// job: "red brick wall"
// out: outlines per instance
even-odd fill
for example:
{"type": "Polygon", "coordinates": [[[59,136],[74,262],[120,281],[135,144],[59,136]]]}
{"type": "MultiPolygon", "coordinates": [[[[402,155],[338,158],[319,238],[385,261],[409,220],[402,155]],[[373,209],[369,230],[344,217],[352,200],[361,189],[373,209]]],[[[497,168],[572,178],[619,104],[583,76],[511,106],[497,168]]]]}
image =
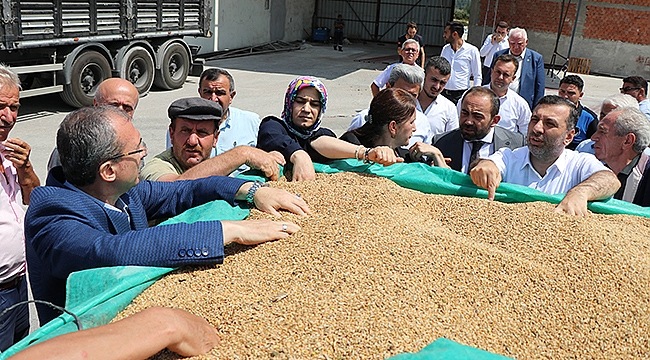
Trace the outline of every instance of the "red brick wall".
{"type": "MultiPolygon", "coordinates": [[[[619,41],[629,43],[644,45],[650,45],[650,6],[647,11],[629,10],[617,8],[611,8],[596,6],[587,6],[587,16],[585,26],[583,30],[583,38],[588,38],[613,41],[619,41]]],[[[611,2],[618,1],[625,1],[634,2],[631,0],[610,0],[611,2]]],[[[643,2],[647,4],[648,0],[639,0],[635,2],[643,2]]]]}
{"type": "MultiPolygon", "coordinates": [[[[561,10],[561,2],[540,0],[536,1],[506,0],[499,0],[496,19],[497,22],[503,20],[509,23],[513,27],[520,27],[524,28],[528,31],[539,31],[544,32],[557,33],[561,10]]],[[[487,15],[487,21],[486,25],[491,27],[494,18],[495,2],[494,0],[481,0],[479,22],[478,26],[482,26],[485,19],[486,9],[489,1],[490,5],[487,15]]],[[[563,35],[570,35],[576,15],[576,4],[574,3],[568,7],[565,23],[562,32],[563,35]]]]}
{"type": "MultiPolygon", "coordinates": [[[[578,32],[576,35],[585,39],[593,39],[613,41],[620,41],[633,44],[644,45],[650,45],[650,0],[583,0],[583,5],[586,5],[586,17],[582,33],[578,32]],[[626,6],[635,6],[632,10],[621,8],[626,6]]],[[[513,26],[522,27],[529,31],[553,33],[557,32],[562,2],[541,0],[535,1],[507,0],[499,0],[496,17],[497,21],[504,20],[513,26]]],[[[482,26],[487,14],[487,21],[486,26],[492,26],[496,1],[492,0],[480,0],[480,12],[477,26],[482,26]],[[489,1],[490,9],[486,8],[489,1]]],[[[574,1],[568,8],[562,34],[570,37],[575,19],[576,11],[576,2],[574,1]]],[[[584,11],[580,16],[585,16],[584,11]]]]}

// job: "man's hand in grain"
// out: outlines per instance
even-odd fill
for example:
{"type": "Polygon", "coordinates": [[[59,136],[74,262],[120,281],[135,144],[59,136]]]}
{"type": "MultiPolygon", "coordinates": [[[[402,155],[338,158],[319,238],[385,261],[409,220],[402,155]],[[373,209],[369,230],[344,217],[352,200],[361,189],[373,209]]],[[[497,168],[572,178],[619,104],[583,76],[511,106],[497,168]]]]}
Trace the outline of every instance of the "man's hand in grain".
{"type": "Polygon", "coordinates": [[[232,243],[238,243],[244,245],[255,245],[270,241],[280,240],[287,238],[301,229],[296,223],[284,221],[274,221],[263,219],[261,220],[221,221],[224,241],[224,245],[232,243]]]}
{"type": "Polygon", "coordinates": [[[268,187],[260,187],[255,193],[253,200],[257,208],[262,211],[279,217],[281,216],[278,210],[286,210],[297,215],[306,216],[312,213],[304,199],[297,195],[288,192],[284,190],[268,187]]]}
{"type": "Polygon", "coordinates": [[[488,200],[494,200],[496,191],[502,179],[500,171],[494,163],[490,160],[480,160],[477,164],[470,172],[469,175],[476,186],[487,189],[488,193],[488,200]]]}
{"type": "Polygon", "coordinates": [[[569,191],[564,198],[558,205],[555,209],[556,213],[571,215],[576,216],[585,216],[588,214],[588,210],[587,206],[588,198],[581,193],[577,191],[569,191]]]}
{"type": "Polygon", "coordinates": [[[248,151],[246,165],[254,169],[262,171],[266,177],[273,181],[278,180],[279,174],[279,165],[285,165],[285,159],[278,151],[268,152],[252,147],[247,147],[248,151]]]}

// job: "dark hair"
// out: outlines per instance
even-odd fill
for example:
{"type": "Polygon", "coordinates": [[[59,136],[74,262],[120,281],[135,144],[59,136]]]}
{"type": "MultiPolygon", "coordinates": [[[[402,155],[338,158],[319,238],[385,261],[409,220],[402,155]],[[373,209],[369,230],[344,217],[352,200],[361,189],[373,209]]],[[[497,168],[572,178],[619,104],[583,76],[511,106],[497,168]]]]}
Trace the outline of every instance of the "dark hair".
{"type": "Polygon", "coordinates": [[[507,63],[509,62],[514,64],[515,68],[515,74],[517,71],[519,66],[519,62],[517,61],[516,57],[510,54],[503,54],[499,56],[498,56],[494,62],[495,65],[499,61],[507,63]]]}
{"type": "Polygon", "coordinates": [[[200,76],[199,84],[199,88],[204,80],[213,81],[217,80],[221,75],[226,76],[229,81],[230,85],[229,93],[230,91],[231,95],[235,90],[235,83],[233,78],[231,74],[227,70],[220,68],[210,68],[203,71],[200,76]]]}
{"type": "Polygon", "coordinates": [[[454,21],[450,21],[446,23],[446,27],[449,27],[451,31],[451,33],[456,32],[460,38],[461,37],[462,37],[464,33],[464,25],[459,22],[454,21]]]}
{"type": "Polygon", "coordinates": [[[124,146],[118,139],[117,134],[112,124],[112,117],[122,117],[125,121],[130,121],[129,115],[120,109],[112,106],[98,106],[81,108],[70,113],[65,117],[58,129],[56,141],[64,175],[67,181],[76,186],[84,186],[94,183],[100,166],[104,162],[119,154],[124,146]]]}
{"type": "Polygon", "coordinates": [[[497,27],[504,28],[508,29],[509,28],[509,24],[505,21],[500,21],[497,25],[497,27]]]}
{"type": "Polygon", "coordinates": [[[637,87],[644,89],[645,94],[648,95],[648,83],[643,77],[639,76],[632,76],[622,79],[625,84],[626,82],[631,84],[637,87]]]}
{"type": "Polygon", "coordinates": [[[448,60],[441,56],[433,56],[426,61],[424,69],[427,71],[432,67],[436,69],[444,76],[451,74],[451,66],[448,60]]]}
{"type": "Polygon", "coordinates": [[[486,87],[480,86],[474,86],[465,92],[463,96],[463,101],[470,95],[475,93],[482,95],[486,97],[490,100],[491,106],[490,113],[492,118],[498,115],[500,107],[500,101],[498,96],[490,89],[486,87]]]}
{"type": "Polygon", "coordinates": [[[407,31],[409,28],[413,28],[417,30],[417,24],[413,21],[411,21],[407,23],[407,31]]]}
{"type": "Polygon", "coordinates": [[[566,99],[556,95],[546,95],[539,100],[535,107],[536,108],[542,105],[561,105],[566,106],[570,109],[569,116],[566,120],[567,130],[575,129],[577,121],[579,116],[579,112],[577,108],[573,103],[566,99]]]}
{"type": "Polygon", "coordinates": [[[411,119],[416,110],[416,100],[411,94],[404,90],[399,88],[386,88],[378,93],[371,102],[367,118],[365,124],[352,132],[361,142],[369,147],[379,146],[384,144],[377,144],[378,139],[387,131],[387,127],[392,120],[399,124],[411,119]]]}
{"type": "Polygon", "coordinates": [[[565,84],[573,85],[577,87],[581,92],[584,86],[584,82],[579,76],[575,75],[568,75],[561,79],[560,81],[560,85],[565,84]]]}

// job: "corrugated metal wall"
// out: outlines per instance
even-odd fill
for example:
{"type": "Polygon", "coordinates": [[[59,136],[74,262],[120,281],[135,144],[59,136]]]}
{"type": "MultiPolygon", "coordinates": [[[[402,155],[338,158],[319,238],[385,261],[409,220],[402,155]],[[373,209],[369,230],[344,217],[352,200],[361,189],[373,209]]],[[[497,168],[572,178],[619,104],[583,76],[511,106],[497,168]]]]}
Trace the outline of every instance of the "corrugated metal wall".
{"type": "Polygon", "coordinates": [[[383,0],[317,0],[316,5],[316,15],[314,19],[314,26],[332,28],[337,15],[341,14],[345,23],[345,36],[351,39],[356,39],[396,43],[398,38],[406,32],[406,24],[410,21],[415,21],[418,25],[418,32],[424,39],[426,46],[444,46],[443,34],[445,23],[452,19],[455,6],[455,0],[395,0],[389,1],[383,0]]]}

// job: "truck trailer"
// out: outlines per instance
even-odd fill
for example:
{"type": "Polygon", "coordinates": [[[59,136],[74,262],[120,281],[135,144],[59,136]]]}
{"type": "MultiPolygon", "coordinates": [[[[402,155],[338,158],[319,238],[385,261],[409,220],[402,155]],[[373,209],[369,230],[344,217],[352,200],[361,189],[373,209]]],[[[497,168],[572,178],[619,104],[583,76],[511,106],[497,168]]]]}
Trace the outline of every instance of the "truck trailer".
{"type": "Polygon", "coordinates": [[[11,67],[21,78],[22,85],[21,98],[59,92],[63,100],[73,107],[91,106],[97,86],[106,78],[121,77],[133,83],[141,95],[146,95],[153,85],[164,90],[180,88],[189,74],[198,74],[202,69],[202,60],[194,58],[199,49],[183,40],[185,36],[210,37],[210,0],[0,0],[0,62],[11,67]]]}

